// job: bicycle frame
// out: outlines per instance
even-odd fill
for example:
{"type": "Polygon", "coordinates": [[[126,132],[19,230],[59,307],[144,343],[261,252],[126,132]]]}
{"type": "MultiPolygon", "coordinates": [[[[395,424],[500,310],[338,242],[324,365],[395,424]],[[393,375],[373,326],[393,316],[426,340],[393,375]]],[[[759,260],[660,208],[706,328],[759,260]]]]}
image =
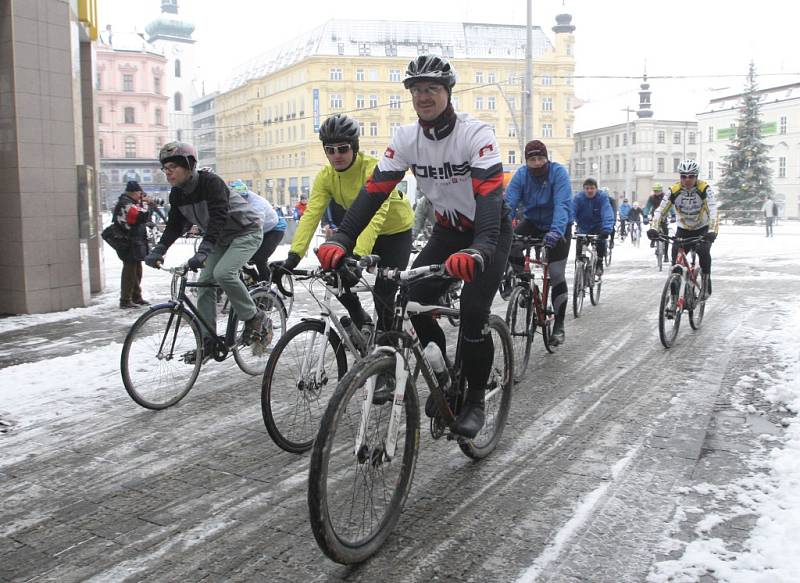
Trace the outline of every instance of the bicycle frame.
{"type": "MultiPolygon", "coordinates": [[[[697,254],[694,247],[687,252],[685,246],[689,244],[702,242],[703,238],[699,237],[683,238],[662,236],[662,239],[672,240],[679,245],[675,263],[672,267],[671,272],[675,274],[676,270],[680,270],[681,276],[681,282],[677,304],[677,309],[682,311],[684,308],[693,309],[694,305],[687,305],[686,300],[687,296],[686,292],[690,284],[697,289],[697,298],[702,291],[702,281],[698,282],[697,274],[699,270],[697,263],[697,254]]],[[[689,303],[693,303],[693,298],[689,303]]]]}
{"type": "Polygon", "coordinates": [[[522,239],[526,243],[524,264],[522,277],[524,284],[530,287],[532,294],[534,308],[536,313],[537,325],[544,326],[548,316],[546,312],[545,300],[549,297],[550,286],[549,269],[549,263],[547,257],[547,248],[542,244],[540,239],[522,239]],[[541,291],[536,283],[535,277],[535,273],[531,266],[541,268],[542,272],[541,278],[542,282],[541,291]],[[531,258],[531,249],[536,248],[536,258],[531,258]]]}

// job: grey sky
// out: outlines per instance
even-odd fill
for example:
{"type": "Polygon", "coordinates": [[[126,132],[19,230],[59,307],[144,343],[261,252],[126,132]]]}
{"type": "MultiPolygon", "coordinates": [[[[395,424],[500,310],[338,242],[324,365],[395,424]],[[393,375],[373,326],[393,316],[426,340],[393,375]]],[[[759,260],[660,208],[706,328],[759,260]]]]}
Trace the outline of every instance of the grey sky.
{"type": "MultiPolygon", "coordinates": [[[[739,90],[742,78],[714,78],[709,75],[733,74],[745,75],[750,60],[754,59],[759,73],[795,73],[790,77],[761,77],[761,86],[800,80],[800,60],[791,42],[800,11],[799,3],[783,0],[766,0],[745,4],[722,0],[675,0],[667,1],[611,0],[534,0],[534,24],[541,26],[551,39],[555,15],[564,10],[572,14],[576,32],[576,75],[640,75],[646,62],[649,75],[691,75],[710,76],[698,79],[652,79],[653,105],[657,117],[664,119],[687,119],[706,105],[711,88],[730,88],[715,95],[739,90]]],[[[527,0],[466,0],[375,2],[304,0],[292,4],[258,0],[179,0],[181,15],[195,23],[200,78],[206,81],[206,90],[212,90],[224,81],[227,72],[250,58],[332,18],[490,22],[525,24],[527,0]]],[[[626,121],[621,108],[638,105],[638,80],[577,79],[576,96],[590,102],[576,111],[576,130],[626,121]]],[[[102,27],[109,22],[119,29],[141,29],[160,13],[160,0],[100,0],[99,14],[102,27]]]]}

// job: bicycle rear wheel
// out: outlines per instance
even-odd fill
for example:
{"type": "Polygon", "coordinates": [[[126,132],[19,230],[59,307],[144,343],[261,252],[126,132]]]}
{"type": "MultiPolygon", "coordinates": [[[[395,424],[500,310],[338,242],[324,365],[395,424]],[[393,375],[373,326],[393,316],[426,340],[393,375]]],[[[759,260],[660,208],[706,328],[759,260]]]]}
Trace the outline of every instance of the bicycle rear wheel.
{"type": "Polygon", "coordinates": [[[680,295],[681,279],[681,275],[677,273],[672,273],[665,284],[662,293],[659,311],[659,335],[661,342],[666,348],[670,348],[673,344],[678,332],[680,326],[681,310],[678,306],[678,302],[680,295]]]}
{"type": "Polygon", "coordinates": [[[584,282],[585,270],[585,262],[579,259],[575,261],[574,273],[573,296],[573,313],[575,318],[580,317],[584,301],[586,291],[584,282]]]}
{"type": "Polygon", "coordinates": [[[385,449],[389,420],[394,401],[379,405],[366,403],[364,396],[367,379],[375,379],[376,386],[387,385],[394,390],[396,354],[377,352],[356,363],[340,382],[325,412],[312,451],[309,476],[308,501],[312,531],[320,547],[329,558],[343,564],[360,563],[378,551],[398,521],[411,486],[419,444],[419,409],[417,392],[411,383],[407,383],[398,426],[397,449],[393,458],[389,458],[385,449]],[[355,452],[357,436],[365,409],[368,414],[363,441],[355,452]]]}
{"type": "Polygon", "coordinates": [[[229,331],[233,329],[232,337],[235,343],[232,349],[235,361],[241,370],[247,374],[254,376],[263,374],[275,345],[286,331],[286,323],[287,317],[285,307],[280,297],[272,291],[261,288],[251,292],[251,296],[257,308],[264,311],[268,318],[267,329],[269,337],[265,340],[248,344],[241,341],[244,329],[244,322],[238,319],[231,309],[228,323],[229,331]]]}
{"type": "Polygon", "coordinates": [[[545,348],[547,352],[552,354],[556,351],[556,347],[551,346],[550,341],[555,318],[555,312],[549,296],[542,298],[538,287],[536,285],[534,294],[535,298],[533,303],[542,306],[544,316],[544,320],[541,322],[538,321],[538,315],[535,323],[541,327],[541,332],[545,348]],[[537,295],[539,299],[537,300],[537,295]]]}
{"type": "Polygon", "coordinates": [[[121,371],[124,387],[132,399],[142,407],[158,410],[167,408],[177,403],[189,392],[196,380],[202,364],[202,358],[193,358],[194,362],[188,362],[201,348],[201,336],[197,324],[187,311],[177,304],[172,306],[156,307],[144,314],[133,324],[124,341],[121,356],[121,371]]]}
{"type": "Polygon", "coordinates": [[[535,327],[533,323],[533,310],[530,287],[524,286],[515,286],[510,296],[505,320],[510,331],[514,364],[514,381],[519,382],[523,377],[528,366],[535,327]]]}
{"type": "Polygon", "coordinates": [[[514,358],[511,336],[507,325],[502,319],[495,315],[490,315],[488,324],[494,347],[494,357],[486,388],[485,399],[485,422],[479,433],[471,440],[459,440],[459,445],[463,453],[472,459],[481,459],[489,455],[495,448],[503,432],[506,423],[511,401],[514,358]]]}
{"type": "MultiPolygon", "coordinates": [[[[703,320],[705,309],[706,300],[705,296],[706,290],[706,279],[705,275],[699,272],[697,276],[701,277],[702,286],[699,297],[696,297],[693,303],[693,309],[689,311],[689,322],[692,329],[697,330],[700,328],[703,320]]],[[[693,285],[691,293],[696,293],[693,285]]]]}
{"type": "Polygon", "coordinates": [[[335,332],[331,330],[329,336],[324,336],[325,324],[320,320],[305,320],[295,325],[278,341],[269,358],[263,377],[261,395],[262,416],[269,435],[278,446],[291,453],[301,453],[310,450],[329,399],[337,384],[347,371],[347,360],[344,348],[335,332]]]}

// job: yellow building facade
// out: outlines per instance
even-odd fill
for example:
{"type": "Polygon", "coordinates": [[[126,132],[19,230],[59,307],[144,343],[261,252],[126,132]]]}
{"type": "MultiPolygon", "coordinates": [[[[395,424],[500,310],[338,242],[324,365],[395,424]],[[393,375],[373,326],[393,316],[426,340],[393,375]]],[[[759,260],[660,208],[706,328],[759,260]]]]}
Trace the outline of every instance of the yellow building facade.
{"type": "MultiPolygon", "coordinates": [[[[360,150],[377,157],[384,151],[397,127],[418,121],[402,81],[408,62],[420,54],[437,54],[450,59],[458,78],[453,94],[454,108],[494,126],[505,169],[512,173],[522,162],[525,27],[506,25],[332,20],[311,33],[255,59],[234,73],[228,88],[215,99],[217,171],[225,180],[241,179],[276,205],[292,205],[302,193],[308,193],[315,177],[327,161],[318,138],[319,124],[332,114],[346,113],[361,125],[360,150]]],[[[568,15],[561,15],[553,44],[538,27],[534,29],[533,137],[544,140],[554,160],[567,163],[573,149],[573,37],[568,15]]]]}

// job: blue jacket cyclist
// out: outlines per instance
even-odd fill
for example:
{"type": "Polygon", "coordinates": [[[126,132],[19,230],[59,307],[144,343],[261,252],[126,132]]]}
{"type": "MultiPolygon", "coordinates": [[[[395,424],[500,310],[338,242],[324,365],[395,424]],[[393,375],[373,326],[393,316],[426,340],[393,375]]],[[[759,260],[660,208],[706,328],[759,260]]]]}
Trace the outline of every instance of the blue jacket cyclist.
{"type": "MultiPolygon", "coordinates": [[[[548,248],[549,271],[552,285],[552,302],[556,315],[550,344],[556,347],[564,342],[564,323],[567,305],[568,293],[565,270],[571,242],[572,204],[572,194],[568,172],[562,165],[549,160],[546,146],[540,140],[531,140],[525,147],[526,165],[518,169],[506,188],[505,197],[511,211],[510,216],[514,216],[518,207],[522,206],[524,218],[516,227],[515,234],[541,237],[548,248]]],[[[523,264],[523,246],[514,243],[509,256],[509,263],[516,269],[521,269],[523,264]]]]}
{"type": "MultiPolygon", "coordinates": [[[[608,195],[604,192],[598,190],[598,182],[592,177],[585,179],[582,192],[578,193],[573,200],[575,221],[577,225],[577,233],[598,235],[597,246],[597,274],[603,274],[603,262],[607,249],[607,240],[612,231],[615,221],[614,213],[608,195]]],[[[576,253],[580,255],[582,244],[580,239],[576,245],[576,253]]]]}

